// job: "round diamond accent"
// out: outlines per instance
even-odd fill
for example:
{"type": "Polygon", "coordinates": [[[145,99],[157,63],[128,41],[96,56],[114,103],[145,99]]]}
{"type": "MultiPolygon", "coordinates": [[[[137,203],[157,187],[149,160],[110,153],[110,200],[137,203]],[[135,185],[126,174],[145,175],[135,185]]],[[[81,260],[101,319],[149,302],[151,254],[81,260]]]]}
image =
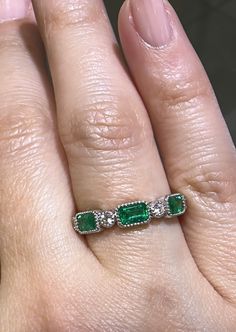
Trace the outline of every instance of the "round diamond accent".
{"type": "Polygon", "coordinates": [[[110,228],[114,226],[116,221],[114,212],[110,211],[101,211],[103,212],[99,212],[98,217],[100,225],[105,228],[110,228]]]}
{"type": "Polygon", "coordinates": [[[157,202],[152,202],[149,204],[151,215],[152,217],[156,218],[160,218],[164,216],[165,214],[165,207],[163,202],[161,201],[155,201],[157,202]]]}

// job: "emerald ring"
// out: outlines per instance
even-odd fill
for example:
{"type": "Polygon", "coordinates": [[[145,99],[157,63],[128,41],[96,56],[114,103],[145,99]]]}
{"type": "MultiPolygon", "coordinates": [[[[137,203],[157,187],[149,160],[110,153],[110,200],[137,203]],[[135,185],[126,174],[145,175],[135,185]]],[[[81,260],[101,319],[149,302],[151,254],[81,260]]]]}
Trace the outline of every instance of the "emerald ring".
{"type": "Polygon", "coordinates": [[[73,226],[76,231],[81,234],[84,235],[100,232],[107,228],[110,228],[117,224],[121,228],[129,228],[150,223],[152,219],[167,218],[173,218],[184,214],[187,208],[185,195],[179,193],[167,195],[151,202],[141,201],[135,201],[119,205],[113,210],[102,211],[100,210],[94,210],[77,213],[73,218],[73,226]]]}

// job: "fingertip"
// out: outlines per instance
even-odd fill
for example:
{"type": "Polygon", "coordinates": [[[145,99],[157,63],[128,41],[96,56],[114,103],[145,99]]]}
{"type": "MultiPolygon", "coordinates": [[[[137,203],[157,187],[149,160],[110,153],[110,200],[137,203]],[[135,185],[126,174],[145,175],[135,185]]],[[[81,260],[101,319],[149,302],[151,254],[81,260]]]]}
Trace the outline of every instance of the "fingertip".
{"type": "Polygon", "coordinates": [[[128,48],[140,46],[153,52],[158,51],[164,53],[166,49],[170,50],[180,46],[183,48],[184,44],[189,47],[190,43],[181,23],[174,9],[168,1],[164,0],[126,0],[123,4],[120,10],[118,20],[118,27],[121,41],[124,48],[128,48]]]}

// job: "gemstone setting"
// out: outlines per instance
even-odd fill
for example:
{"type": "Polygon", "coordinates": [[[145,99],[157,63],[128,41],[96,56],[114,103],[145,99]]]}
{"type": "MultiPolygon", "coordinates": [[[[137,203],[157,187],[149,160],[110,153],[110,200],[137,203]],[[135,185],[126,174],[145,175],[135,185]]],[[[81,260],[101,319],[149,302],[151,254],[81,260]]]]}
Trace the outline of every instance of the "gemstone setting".
{"type": "Polygon", "coordinates": [[[151,216],[154,218],[160,218],[164,216],[166,212],[165,205],[163,201],[159,200],[158,201],[150,202],[149,205],[151,216]]]}
{"type": "Polygon", "coordinates": [[[135,226],[148,224],[152,218],[163,218],[161,217],[170,218],[184,214],[187,208],[186,198],[183,194],[177,193],[175,194],[171,194],[158,198],[154,201],[149,202],[143,201],[137,201],[119,205],[115,210],[96,210],[81,212],[77,213],[73,218],[73,228],[79,233],[83,235],[101,232],[106,228],[110,228],[117,224],[121,228],[126,228],[135,226]]]}
{"type": "Polygon", "coordinates": [[[98,220],[100,225],[105,228],[110,228],[114,226],[116,222],[115,213],[112,211],[99,211],[98,214],[98,220]]]}
{"type": "Polygon", "coordinates": [[[150,210],[148,205],[147,202],[143,201],[136,201],[138,202],[133,202],[125,204],[123,204],[117,207],[116,212],[117,223],[119,227],[124,228],[131,227],[139,225],[148,224],[151,218],[150,210]]]}
{"type": "Polygon", "coordinates": [[[183,215],[185,213],[186,209],[186,203],[185,196],[181,194],[177,193],[178,194],[167,195],[165,199],[167,213],[167,217],[171,217],[183,215]]]}
{"type": "Polygon", "coordinates": [[[87,212],[83,212],[77,213],[73,219],[74,223],[74,229],[81,234],[85,235],[88,234],[96,233],[101,231],[101,229],[98,220],[98,216],[96,212],[94,211],[85,211],[87,212]]]}

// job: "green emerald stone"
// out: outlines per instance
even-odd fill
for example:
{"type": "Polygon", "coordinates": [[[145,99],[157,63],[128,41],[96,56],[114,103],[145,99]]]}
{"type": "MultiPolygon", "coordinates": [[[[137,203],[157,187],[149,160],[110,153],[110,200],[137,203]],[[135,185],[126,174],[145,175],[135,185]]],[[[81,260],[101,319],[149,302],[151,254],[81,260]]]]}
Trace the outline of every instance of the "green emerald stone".
{"type": "Polygon", "coordinates": [[[99,230],[97,226],[97,224],[95,216],[93,212],[88,212],[84,213],[78,213],[76,216],[76,225],[79,231],[79,232],[84,233],[91,232],[95,232],[99,230]]]}
{"type": "Polygon", "coordinates": [[[127,227],[135,225],[140,224],[146,223],[149,220],[150,216],[149,210],[146,202],[138,202],[136,203],[131,203],[122,205],[117,209],[117,213],[119,221],[120,226],[127,227]]]}
{"type": "Polygon", "coordinates": [[[177,194],[175,195],[170,195],[168,198],[169,215],[173,216],[182,214],[185,210],[185,206],[184,199],[183,195],[177,194]]]}

